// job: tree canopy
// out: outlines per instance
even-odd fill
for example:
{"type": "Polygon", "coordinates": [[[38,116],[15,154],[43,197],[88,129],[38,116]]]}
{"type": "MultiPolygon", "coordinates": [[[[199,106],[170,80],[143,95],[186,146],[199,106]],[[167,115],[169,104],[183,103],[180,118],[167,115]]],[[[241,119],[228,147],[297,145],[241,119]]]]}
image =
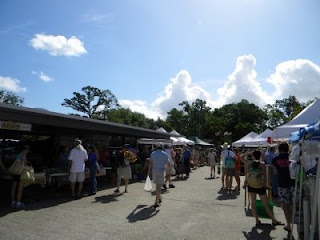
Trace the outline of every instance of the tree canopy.
{"type": "Polygon", "coordinates": [[[84,93],[74,92],[73,93],[74,96],[70,99],[64,99],[64,102],[60,105],[64,106],[69,107],[73,109],[78,112],[84,113],[87,117],[91,118],[95,117],[101,119],[106,119],[107,115],[107,111],[112,108],[118,108],[119,106],[118,101],[114,94],[109,90],[101,90],[95,87],[90,86],[86,86],[80,90],[84,93]]]}
{"type": "Polygon", "coordinates": [[[237,103],[233,103],[227,104],[219,108],[211,109],[204,100],[198,99],[191,103],[184,101],[178,104],[168,112],[165,120],[159,118],[156,120],[150,119],[141,113],[133,112],[128,108],[121,108],[116,98],[109,90],[101,90],[90,86],[82,88],[82,93],[74,92],[74,97],[70,99],[64,99],[63,105],[85,114],[87,117],[110,121],[135,126],[153,129],[163,127],[168,131],[175,130],[186,137],[197,136],[212,143],[232,142],[239,139],[252,131],[260,133],[268,128],[272,129],[289,121],[293,118],[304,108],[313,101],[306,103],[300,103],[295,96],[291,96],[280,100],[276,100],[274,104],[266,105],[263,109],[244,99],[237,103]]]}
{"type": "Polygon", "coordinates": [[[3,103],[15,105],[20,106],[23,104],[24,100],[23,98],[19,96],[12,92],[4,90],[0,90],[0,102],[3,103]]]}

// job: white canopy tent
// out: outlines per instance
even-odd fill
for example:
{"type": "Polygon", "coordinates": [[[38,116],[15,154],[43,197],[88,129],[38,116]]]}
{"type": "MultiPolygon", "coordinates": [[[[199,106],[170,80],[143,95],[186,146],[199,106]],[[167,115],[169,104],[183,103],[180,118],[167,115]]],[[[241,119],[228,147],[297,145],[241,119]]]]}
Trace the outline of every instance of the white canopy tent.
{"type": "Polygon", "coordinates": [[[251,132],[249,133],[240,139],[232,143],[232,146],[235,147],[240,147],[244,145],[245,145],[246,140],[252,139],[253,138],[257,136],[258,136],[258,134],[254,132],[251,132]]]}
{"type": "Polygon", "coordinates": [[[305,127],[309,124],[313,123],[319,120],[320,118],[320,99],[318,99],[315,101],[303,110],[293,119],[289,122],[285,124],[274,129],[274,130],[271,136],[273,141],[286,141],[288,140],[291,133],[297,131],[301,128],[305,127]]]}
{"type": "MultiPolygon", "coordinates": [[[[160,142],[165,143],[163,144],[181,145],[187,144],[190,145],[194,145],[194,141],[188,139],[183,136],[176,131],[174,130],[169,133],[171,136],[170,139],[153,139],[141,138],[137,140],[137,143],[140,144],[156,144],[160,142]]],[[[161,127],[156,130],[156,131],[164,133],[168,133],[163,127],[161,127]]]]}
{"type": "Polygon", "coordinates": [[[273,130],[267,129],[264,132],[258,135],[253,138],[245,140],[245,144],[244,145],[248,147],[254,147],[265,146],[269,145],[268,140],[269,137],[271,137],[272,131],[273,130]]]}

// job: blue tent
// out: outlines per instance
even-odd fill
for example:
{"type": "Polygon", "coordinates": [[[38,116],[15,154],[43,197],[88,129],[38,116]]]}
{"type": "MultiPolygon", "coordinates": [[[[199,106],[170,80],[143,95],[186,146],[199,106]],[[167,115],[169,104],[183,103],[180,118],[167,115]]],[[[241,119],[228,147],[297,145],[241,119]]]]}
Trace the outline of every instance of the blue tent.
{"type": "Polygon", "coordinates": [[[301,128],[297,131],[290,134],[289,141],[292,143],[296,142],[302,139],[303,138],[305,138],[313,140],[320,140],[320,121],[318,121],[318,122],[310,124],[308,126],[301,128]]]}

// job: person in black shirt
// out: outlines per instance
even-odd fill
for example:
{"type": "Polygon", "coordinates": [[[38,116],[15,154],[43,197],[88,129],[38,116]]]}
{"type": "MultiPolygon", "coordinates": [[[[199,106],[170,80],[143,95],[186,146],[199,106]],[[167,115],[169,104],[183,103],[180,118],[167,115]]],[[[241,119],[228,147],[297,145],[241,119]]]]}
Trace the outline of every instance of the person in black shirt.
{"type": "Polygon", "coordinates": [[[272,163],[274,166],[274,174],[277,175],[278,179],[279,186],[278,187],[278,198],[282,205],[286,219],[288,225],[284,227],[285,230],[289,232],[291,231],[291,219],[292,203],[294,188],[295,183],[293,179],[290,178],[289,167],[290,162],[289,161],[289,147],[287,143],[280,143],[278,147],[279,151],[279,155],[275,157],[272,159],[272,163]]]}

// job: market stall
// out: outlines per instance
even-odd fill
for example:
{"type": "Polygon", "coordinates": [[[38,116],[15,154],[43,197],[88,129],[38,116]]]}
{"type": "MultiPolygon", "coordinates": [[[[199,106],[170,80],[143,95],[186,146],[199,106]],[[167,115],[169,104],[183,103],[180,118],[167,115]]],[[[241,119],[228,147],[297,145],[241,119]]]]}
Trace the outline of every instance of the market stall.
{"type": "Polygon", "coordinates": [[[291,160],[291,173],[296,180],[295,191],[295,199],[299,198],[295,207],[294,205],[293,220],[293,222],[298,215],[298,230],[299,234],[303,235],[304,239],[309,239],[311,240],[320,238],[314,234],[320,229],[320,220],[319,222],[320,210],[319,206],[320,200],[319,182],[320,178],[320,166],[318,162],[320,155],[320,120],[317,123],[309,125],[291,134],[290,141],[295,144],[294,148],[292,149],[291,160]],[[293,155],[295,151],[297,154],[293,155]]]}

